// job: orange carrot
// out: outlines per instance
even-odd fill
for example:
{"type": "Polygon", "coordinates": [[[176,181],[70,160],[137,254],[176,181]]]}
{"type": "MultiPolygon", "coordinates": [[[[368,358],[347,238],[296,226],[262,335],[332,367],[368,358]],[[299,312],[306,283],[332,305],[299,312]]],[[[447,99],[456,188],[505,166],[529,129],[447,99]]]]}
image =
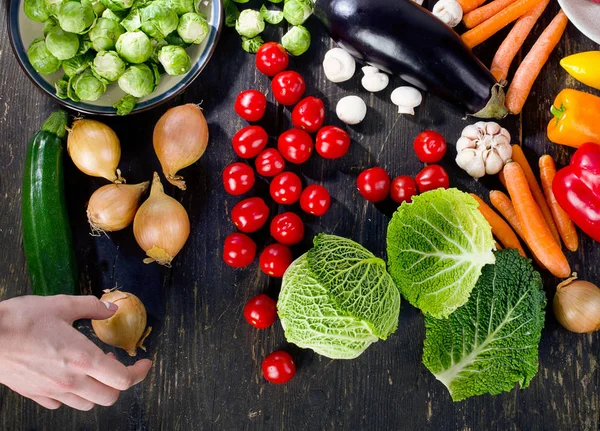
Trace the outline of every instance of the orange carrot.
{"type": "Polygon", "coordinates": [[[547,202],[552,212],[553,217],[561,237],[567,249],[574,252],[578,249],[578,237],[576,229],[573,223],[565,211],[559,205],[554,195],[552,188],[552,182],[556,173],[556,169],[554,161],[550,155],[544,155],[539,159],[540,175],[541,181],[547,202]]]}
{"type": "Polygon", "coordinates": [[[514,58],[522,46],[525,40],[541,15],[548,5],[550,0],[541,0],[543,1],[524,15],[520,17],[498,49],[491,63],[490,71],[498,82],[506,80],[510,66],[514,58]]]}
{"type": "Polygon", "coordinates": [[[522,148],[518,145],[512,145],[513,150],[512,159],[516,162],[518,162],[524,172],[526,178],[533,196],[542,213],[545,220],[555,240],[560,247],[561,243],[560,236],[552,215],[552,213],[541,188],[523,152],[522,148]]]}
{"type": "Polygon", "coordinates": [[[467,28],[472,28],[476,26],[490,18],[517,0],[494,0],[489,3],[474,10],[468,13],[463,16],[463,22],[467,28]]]}
{"type": "Polygon", "coordinates": [[[502,246],[496,241],[494,243],[496,250],[502,250],[502,246]]]}
{"type": "Polygon", "coordinates": [[[519,66],[509,87],[506,97],[506,106],[511,113],[516,114],[520,113],[531,90],[534,83],[553,50],[560,40],[568,23],[568,19],[562,10],[561,10],[539,37],[519,66]]]}
{"type": "Polygon", "coordinates": [[[478,209],[492,228],[492,233],[502,244],[506,248],[512,248],[517,249],[519,253],[524,257],[527,257],[516,235],[510,226],[480,198],[476,195],[471,193],[470,195],[477,201],[479,205],[478,209]]]}
{"type": "Polygon", "coordinates": [[[483,42],[500,30],[526,13],[543,0],[518,0],[484,22],[464,33],[461,37],[466,45],[472,48],[483,42]]]}
{"type": "Polygon", "coordinates": [[[458,2],[462,8],[463,14],[466,14],[471,11],[477,8],[483,4],[484,4],[486,0],[458,0],[458,2]]]}
{"type": "Polygon", "coordinates": [[[503,171],[501,171],[498,175],[498,177],[503,186],[506,188],[506,180],[505,180],[503,171]]]}
{"type": "Polygon", "coordinates": [[[524,171],[517,162],[511,161],[505,165],[504,169],[508,190],[518,219],[521,225],[527,243],[531,250],[552,274],[560,278],[566,278],[572,273],[568,261],[555,241],[531,192],[524,171]]]}

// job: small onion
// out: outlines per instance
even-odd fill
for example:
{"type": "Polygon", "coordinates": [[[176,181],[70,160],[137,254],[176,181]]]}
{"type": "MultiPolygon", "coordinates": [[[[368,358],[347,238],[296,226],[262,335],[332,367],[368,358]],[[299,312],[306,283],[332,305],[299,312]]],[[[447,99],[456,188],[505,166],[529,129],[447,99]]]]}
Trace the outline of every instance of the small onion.
{"type": "Polygon", "coordinates": [[[182,248],[189,237],[190,229],[189,217],[184,207],[176,200],[165,194],[159,176],[155,171],[149,198],[140,206],[135,216],[133,227],[134,235],[137,242],[146,253],[148,257],[143,262],[148,263],[156,262],[166,266],[170,266],[171,261],[182,248]]]}
{"type": "Polygon", "coordinates": [[[96,177],[102,177],[114,183],[121,183],[126,182],[120,177],[120,172],[117,168],[120,160],[121,153],[120,142],[115,132],[109,127],[103,123],[94,120],[84,119],[76,119],[68,131],[67,150],[77,168],[88,175],[96,177]]]}
{"type": "Polygon", "coordinates": [[[87,217],[93,233],[95,235],[105,232],[113,232],[123,229],[131,224],[140,205],[140,200],[142,196],[148,188],[150,182],[146,182],[134,185],[118,184],[111,184],[103,186],[94,192],[90,198],[87,209],[87,217]]]}
{"type": "Polygon", "coordinates": [[[593,332],[600,329],[600,289],[595,285],[589,282],[577,279],[576,273],[572,277],[559,284],[553,302],[553,307],[555,316],[561,325],[570,331],[580,333],[586,333],[593,332]]]}
{"type": "Polygon", "coordinates": [[[117,305],[118,309],[112,317],[104,320],[92,320],[91,323],[95,333],[101,341],[109,345],[123,349],[131,356],[136,356],[138,347],[144,350],[143,342],[150,333],[152,328],[148,327],[146,330],[147,316],[146,310],[140,299],[133,294],[124,292],[117,290],[106,290],[100,301],[110,302],[117,305]]]}
{"type": "Polygon", "coordinates": [[[196,104],[186,104],[169,109],[158,121],[153,131],[153,145],[165,176],[170,183],[185,191],[186,186],[182,176],[177,175],[178,171],[191,165],[201,158],[207,147],[209,136],[207,123],[201,109],[196,104]]]}

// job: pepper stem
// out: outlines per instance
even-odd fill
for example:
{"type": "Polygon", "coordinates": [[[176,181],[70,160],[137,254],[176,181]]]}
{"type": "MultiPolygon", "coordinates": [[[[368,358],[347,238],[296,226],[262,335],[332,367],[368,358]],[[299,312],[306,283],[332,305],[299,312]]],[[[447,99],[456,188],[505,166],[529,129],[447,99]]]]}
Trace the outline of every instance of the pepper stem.
{"type": "Polygon", "coordinates": [[[479,111],[471,115],[478,118],[492,118],[501,119],[507,116],[509,112],[505,105],[505,95],[502,83],[496,83],[491,89],[491,95],[489,100],[485,107],[479,111]]]}
{"type": "Polygon", "coordinates": [[[550,111],[552,114],[556,119],[556,124],[557,126],[559,121],[560,121],[566,110],[564,104],[561,104],[560,108],[556,108],[553,104],[552,106],[551,104],[550,111]]]}
{"type": "Polygon", "coordinates": [[[43,124],[40,130],[48,132],[53,134],[57,136],[63,140],[66,135],[67,130],[66,130],[68,119],[68,115],[64,110],[58,110],[53,112],[43,124]]]}

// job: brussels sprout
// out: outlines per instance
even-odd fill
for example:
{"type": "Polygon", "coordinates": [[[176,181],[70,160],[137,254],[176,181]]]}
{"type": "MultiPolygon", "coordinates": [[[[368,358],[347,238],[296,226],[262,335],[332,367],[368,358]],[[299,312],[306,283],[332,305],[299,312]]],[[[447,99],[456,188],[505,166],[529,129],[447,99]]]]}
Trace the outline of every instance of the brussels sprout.
{"type": "Polygon", "coordinates": [[[95,76],[105,83],[116,81],[126,70],[126,64],[115,51],[100,51],[93,60],[91,65],[91,69],[95,76]]]}
{"type": "Polygon", "coordinates": [[[92,7],[96,15],[96,16],[100,16],[107,8],[106,7],[101,1],[102,0],[90,0],[92,5],[92,7]]]}
{"type": "Polygon", "coordinates": [[[247,52],[252,54],[256,54],[259,48],[264,44],[264,40],[259,36],[257,36],[251,39],[243,37],[242,38],[242,48],[247,52]]]}
{"type": "Polygon", "coordinates": [[[161,48],[158,53],[158,59],[168,75],[179,75],[184,74],[190,70],[191,66],[191,61],[189,56],[186,52],[184,48],[172,45],[168,45],[161,48]]]}
{"type": "Polygon", "coordinates": [[[55,19],[51,18],[50,19],[44,22],[43,29],[43,33],[44,37],[46,37],[52,29],[58,25],[57,21],[55,19]]]}
{"type": "Polygon", "coordinates": [[[38,22],[45,22],[50,18],[50,14],[46,7],[45,0],[25,0],[23,6],[25,14],[31,19],[38,22]]]}
{"type": "Polygon", "coordinates": [[[55,93],[58,98],[63,99],[67,99],[68,97],[68,79],[65,75],[63,78],[55,83],[55,93]]]}
{"type": "Polygon", "coordinates": [[[249,0],[232,0],[236,3],[245,4],[243,3],[248,3],[249,0]]]}
{"type": "Polygon", "coordinates": [[[289,0],[285,2],[283,9],[283,14],[286,21],[293,25],[302,25],[308,18],[312,14],[313,10],[312,4],[310,0],[289,0]]]}
{"type": "Polygon", "coordinates": [[[121,21],[121,25],[128,31],[132,32],[141,28],[141,19],[140,10],[137,8],[133,8],[125,18],[121,21]]]}
{"type": "Polygon", "coordinates": [[[79,48],[76,55],[79,55],[84,54],[89,51],[92,47],[92,43],[89,37],[89,34],[84,34],[86,35],[81,36],[79,40],[79,48]]]}
{"type": "Polygon", "coordinates": [[[33,68],[40,73],[45,74],[51,74],[57,71],[61,65],[61,61],[51,54],[51,53],[47,48],[45,40],[42,38],[38,38],[33,40],[28,49],[27,52],[29,60],[33,68]]]}
{"type": "Polygon", "coordinates": [[[138,98],[144,97],[152,93],[155,89],[158,83],[157,75],[155,71],[146,64],[131,65],[118,80],[119,87],[126,93],[138,98]]]}
{"type": "Polygon", "coordinates": [[[191,44],[186,43],[179,35],[177,31],[173,31],[175,32],[170,33],[165,39],[168,45],[172,45],[179,46],[186,48],[191,44]]]}
{"type": "Polygon", "coordinates": [[[74,93],[79,100],[86,101],[94,101],[101,97],[106,92],[106,85],[94,75],[90,69],[86,69],[81,73],[69,79],[69,86],[72,90],[71,93],[74,93]]]}
{"type": "Polygon", "coordinates": [[[159,1],[156,1],[143,8],[141,11],[141,27],[144,32],[151,37],[159,39],[164,38],[170,33],[177,29],[178,23],[178,17],[176,13],[163,3],[159,1]]]}
{"type": "Polygon", "coordinates": [[[50,30],[46,38],[46,45],[51,54],[60,60],[65,60],[73,57],[78,54],[79,46],[79,37],[75,34],[67,32],[57,26],[50,30]]]}
{"type": "Polygon", "coordinates": [[[94,58],[93,54],[89,52],[84,54],[78,55],[70,59],[63,61],[62,66],[64,72],[67,77],[72,77],[79,74],[83,71],[90,66],[94,58]]]}
{"type": "Polygon", "coordinates": [[[192,12],[195,12],[195,0],[166,0],[166,3],[169,8],[177,13],[177,15],[181,15],[192,12]]]}
{"type": "Polygon", "coordinates": [[[201,44],[207,36],[209,31],[208,21],[202,15],[195,13],[187,13],[181,16],[177,30],[178,34],[184,42],[188,43],[201,44]]]}
{"type": "Polygon", "coordinates": [[[90,0],[82,0],[81,2],[75,1],[67,1],[60,6],[57,17],[61,28],[66,31],[71,33],[82,34],[86,33],[94,24],[97,17],[90,0]]]}
{"type": "Polygon", "coordinates": [[[117,110],[117,115],[122,116],[127,115],[134,109],[137,102],[137,98],[129,94],[127,94],[116,103],[112,106],[117,110]]]}
{"type": "Polygon", "coordinates": [[[127,62],[132,63],[142,63],[149,59],[152,54],[152,45],[148,36],[144,33],[140,31],[135,31],[133,32],[126,32],[119,37],[116,44],[116,50],[121,57],[127,62]]]}
{"type": "Polygon", "coordinates": [[[235,27],[237,19],[239,18],[240,14],[239,10],[235,4],[232,0],[224,0],[223,5],[225,13],[225,25],[228,27],[235,27]]]}
{"type": "Polygon", "coordinates": [[[260,10],[260,14],[267,23],[271,24],[276,25],[282,22],[284,17],[283,12],[279,10],[270,10],[263,4],[260,10]]]}
{"type": "Polygon", "coordinates": [[[294,56],[298,56],[302,54],[307,51],[310,46],[311,40],[311,36],[309,32],[305,27],[301,26],[293,26],[282,38],[282,45],[288,52],[294,56]]]}
{"type": "Polygon", "coordinates": [[[97,51],[110,50],[114,49],[117,40],[121,34],[125,33],[125,29],[116,21],[104,18],[99,18],[96,24],[89,33],[89,37],[92,43],[93,49],[97,51]]]}
{"type": "Polygon", "coordinates": [[[119,22],[124,18],[124,14],[121,12],[115,12],[107,8],[103,12],[101,17],[105,19],[107,19],[119,22]]]}
{"type": "Polygon", "coordinates": [[[284,0],[268,0],[272,3],[280,3],[284,0]]]}
{"type": "Polygon", "coordinates": [[[253,38],[265,30],[265,24],[264,20],[258,11],[250,9],[246,9],[240,13],[240,15],[236,22],[235,27],[237,32],[242,36],[249,38],[253,38]]]}
{"type": "Polygon", "coordinates": [[[153,52],[150,58],[151,62],[157,63],[159,62],[158,57],[158,53],[160,49],[164,46],[169,45],[169,43],[164,39],[151,39],[151,43],[153,48],[153,52]]]}
{"type": "Polygon", "coordinates": [[[117,12],[124,11],[130,9],[133,5],[134,0],[101,0],[104,5],[109,9],[112,11],[117,12]]]}
{"type": "Polygon", "coordinates": [[[60,8],[62,4],[66,2],[68,0],[45,0],[45,3],[46,9],[51,16],[56,17],[60,8]]]}

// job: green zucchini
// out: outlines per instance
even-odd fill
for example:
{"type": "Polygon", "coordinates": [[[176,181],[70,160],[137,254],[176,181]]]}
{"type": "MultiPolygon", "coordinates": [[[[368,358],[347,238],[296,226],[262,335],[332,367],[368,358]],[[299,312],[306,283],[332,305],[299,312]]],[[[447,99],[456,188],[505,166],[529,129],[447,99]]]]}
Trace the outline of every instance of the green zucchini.
{"type": "Polygon", "coordinates": [[[51,115],[30,141],[27,151],[22,190],[22,213],[23,241],[28,271],[31,279],[33,294],[38,295],[75,294],[78,290],[78,274],[67,210],[65,201],[63,163],[64,140],[68,117],[66,111],[58,110],[51,115]]]}

